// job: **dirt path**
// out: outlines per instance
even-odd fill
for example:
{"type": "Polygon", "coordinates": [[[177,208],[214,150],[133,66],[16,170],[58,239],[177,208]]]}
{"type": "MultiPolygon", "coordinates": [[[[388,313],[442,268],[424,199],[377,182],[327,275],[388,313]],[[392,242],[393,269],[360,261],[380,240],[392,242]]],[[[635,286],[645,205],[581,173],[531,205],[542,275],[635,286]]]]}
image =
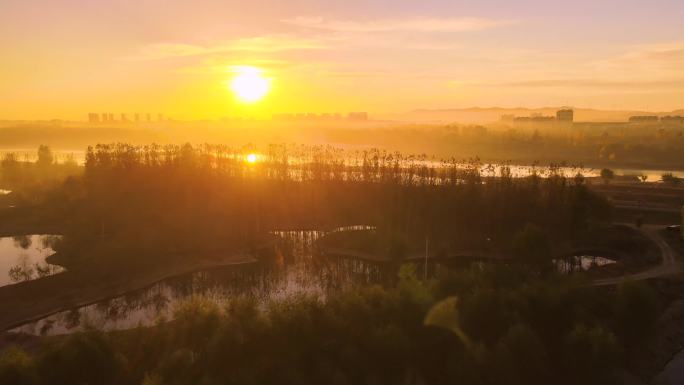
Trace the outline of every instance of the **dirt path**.
{"type": "Polygon", "coordinates": [[[677,254],[661,236],[658,232],[664,227],[661,225],[644,225],[639,230],[656,244],[661,251],[662,260],[660,264],[642,272],[618,277],[595,280],[591,286],[597,286],[616,285],[626,281],[635,281],[642,280],[674,274],[682,271],[682,264],[677,258],[677,254]]]}

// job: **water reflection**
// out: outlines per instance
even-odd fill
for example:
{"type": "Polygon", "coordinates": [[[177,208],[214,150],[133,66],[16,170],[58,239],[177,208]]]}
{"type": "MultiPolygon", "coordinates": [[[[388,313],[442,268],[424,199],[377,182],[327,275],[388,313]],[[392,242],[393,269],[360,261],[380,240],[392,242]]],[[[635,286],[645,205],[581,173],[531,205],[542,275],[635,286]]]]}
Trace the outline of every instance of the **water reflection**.
{"type": "MultiPolygon", "coordinates": [[[[184,301],[194,296],[200,296],[220,304],[225,304],[229,299],[241,296],[250,296],[263,305],[272,300],[280,300],[303,294],[324,298],[330,293],[361,285],[379,284],[385,285],[395,281],[398,266],[340,257],[325,257],[315,252],[316,241],[329,232],[313,231],[273,231],[282,239],[272,256],[257,263],[238,266],[222,267],[170,278],[144,289],[75,309],[61,312],[35,322],[15,328],[11,332],[22,332],[37,335],[54,335],[70,333],[82,329],[87,325],[107,330],[118,330],[150,325],[172,319],[175,308],[184,301]]],[[[557,268],[564,273],[585,271],[595,266],[602,266],[615,263],[613,259],[584,255],[579,255],[555,261],[557,268]]],[[[334,229],[330,232],[345,231],[374,230],[369,226],[350,226],[334,229]]],[[[449,264],[430,261],[427,276],[433,275],[440,266],[448,268],[449,264]]],[[[15,239],[13,245],[26,246],[26,239],[15,239]]],[[[423,276],[423,263],[417,263],[418,275],[423,276]]]]}
{"type": "Polygon", "coordinates": [[[302,294],[317,296],[324,299],[327,294],[356,285],[385,284],[394,279],[396,272],[390,267],[362,261],[340,258],[314,257],[314,242],[326,233],[322,231],[276,231],[283,241],[271,260],[249,265],[217,268],[196,273],[170,278],[145,289],[76,309],[59,313],[12,330],[38,335],[52,335],[69,333],[90,325],[107,330],[126,329],[171,319],[173,311],[181,302],[193,296],[199,295],[220,304],[226,303],[228,299],[240,296],[249,296],[264,304],[272,300],[279,300],[302,294]]]}
{"type": "Polygon", "coordinates": [[[63,270],[61,267],[47,263],[44,259],[53,253],[52,244],[59,236],[47,235],[22,235],[11,237],[0,237],[0,286],[38,278],[57,273],[63,270]]]}
{"type": "Polygon", "coordinates": [[[583,255],[575,256],[554,261],[559,272],[566,274],[586,271],[592,268],[608,265],[616,263],[615,260],[603,257],[583,255]]]}

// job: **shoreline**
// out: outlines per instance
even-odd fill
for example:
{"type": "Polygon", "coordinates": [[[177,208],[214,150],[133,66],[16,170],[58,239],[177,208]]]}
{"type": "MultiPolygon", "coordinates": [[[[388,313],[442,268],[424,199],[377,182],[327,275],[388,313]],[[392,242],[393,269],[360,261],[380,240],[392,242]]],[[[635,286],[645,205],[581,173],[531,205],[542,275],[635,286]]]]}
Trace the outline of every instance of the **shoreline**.
{"type": "Polygon", "coordinates": [[[33,322],[60,312],[89,305],[94,303],[124,295],[129,292],[144,289],[172,277],[189,274],[199,271],[232,266],[241,266],[258,263],[257,259],[242,253],[234,253],[221,259],[204,257],[191,263],[183,264],[174,264],[170,267],[159,269],[149,270],[128,279],[105,282],[98,285],[88,284],[88,279],[84,280],[75,273],[66,272],[37,280],[0,287],[0,330],[4,332],[22,325],[33,322]],[[67,292],[56,289],[61,287],[67,282],[67,292]]]}

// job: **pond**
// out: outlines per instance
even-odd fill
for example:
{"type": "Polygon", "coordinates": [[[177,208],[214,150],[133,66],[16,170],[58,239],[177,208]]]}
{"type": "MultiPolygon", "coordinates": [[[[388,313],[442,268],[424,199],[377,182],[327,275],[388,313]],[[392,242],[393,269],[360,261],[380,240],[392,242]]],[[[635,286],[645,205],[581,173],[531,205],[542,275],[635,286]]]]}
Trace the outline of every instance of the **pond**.
{"type": "Polygon", "coordinates": [[[559,272],[566,274],[585,271],[595,267],[605,266],[616,263],[617,261],[605,257],[585,255],[579,255],[554,261],[559,272]]]}
{"type": "Polygon", "coordinates": [[[387,283],[396,276],[396,271],[383,265],[349,259],[314,257],[313,243],[326,233],[322,231],[276,231],[283,241],[273,261],[242,266],[217,268],[164,280],[148,288],[79,308],[58,313],[38,321],[15,328],[10,332],[22,332],[37,335],[54,335],[72,333],[88,325],[107,330],[118,330],[151,325],[157,322],[172,319],[174,310],[180,303],[195,296],[201,296],[224,305],[229,299],[249,295],[262,304],[272,300],[280,300],[302,295],[316,296],[324,299],[327,294],[354,286],[387,283]]]}
{"type": "Polygon", "coordinates": [[[58,273],[63,270],[61,267],[47,263],[44,259],[54,253],[51,245],[58,236],[50,235],[21,235],[23,236],[5,237],[0,237],[0,286],[3,286],[19,282],[38,278],[58,273]]]}

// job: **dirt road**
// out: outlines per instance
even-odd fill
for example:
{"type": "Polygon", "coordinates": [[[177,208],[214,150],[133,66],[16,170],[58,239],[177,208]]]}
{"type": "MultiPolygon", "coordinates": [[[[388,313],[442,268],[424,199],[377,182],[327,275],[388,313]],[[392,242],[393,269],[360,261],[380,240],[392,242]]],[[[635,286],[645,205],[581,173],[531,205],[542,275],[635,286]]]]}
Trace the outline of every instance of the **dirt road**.
{"type": "Polygon", "coordinates": [[[591,286],[596,286],[615,285],[627,281],[642,280],[679,273],[682,269],[682,263],[677,259],[677,254],[661,236],[658,232],[664,227],[661,225],[643,225],[640,230],[657,245],[661,252],[662,260],[660,264],[647,270],[637,273],[612,278],[600,279],[593,282],[591,286]]]}

